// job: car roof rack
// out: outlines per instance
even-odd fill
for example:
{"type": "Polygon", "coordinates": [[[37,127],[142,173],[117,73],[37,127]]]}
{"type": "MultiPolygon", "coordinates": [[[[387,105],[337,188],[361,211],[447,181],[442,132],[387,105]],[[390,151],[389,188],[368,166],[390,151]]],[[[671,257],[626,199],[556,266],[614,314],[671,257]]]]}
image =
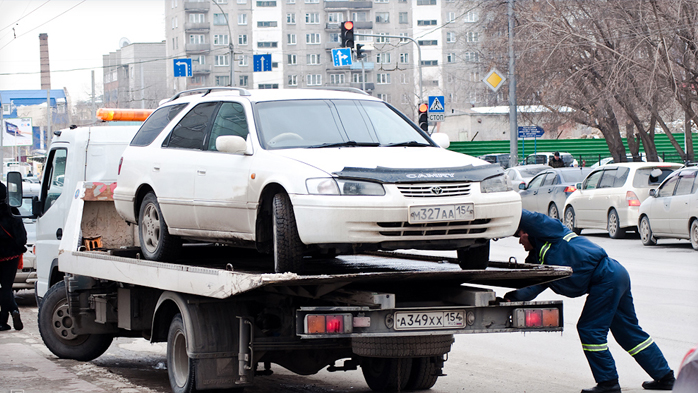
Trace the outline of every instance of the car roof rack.
{"type": "Polygon", "coordinates": [[[358,88],[352,87],[344,87],[338,86],[334,87],[330,86],[322,86],[320,87],[304,88],[302,89],[323,90],[341,91],[352,92],[366,95],[370,95],[368,93],[358,88]]]}
{"type": "Polygon", "coordinates": [[[241,96],[250,96],[251,94],[248,90],[243,88],[237,87],[208,87],[206,88],[200,88],[187,90],[179,92],[169,99],[163,100],[160,104],[173,101],[177,99],[181,96],[187,94],[195,94],[203,91],[202,97],[214,91],[238,91],[241,96]]]}

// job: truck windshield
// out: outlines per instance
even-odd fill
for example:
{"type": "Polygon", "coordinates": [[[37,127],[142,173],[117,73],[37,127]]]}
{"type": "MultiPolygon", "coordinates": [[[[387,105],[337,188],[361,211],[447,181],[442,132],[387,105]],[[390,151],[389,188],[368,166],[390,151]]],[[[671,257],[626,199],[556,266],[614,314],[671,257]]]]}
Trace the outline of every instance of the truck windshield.
{"type": "Polygon", "coordinates": [[[432,146],[431,142],[410,123],[382,102],[359,100],[298,100],[294,101],[279,101],[258,103],[255,108],[257,112],[258,130],[262,144],[265,149],[306,148],[316,148],[345,146],[349,147],[368,146],[432,146]]]}

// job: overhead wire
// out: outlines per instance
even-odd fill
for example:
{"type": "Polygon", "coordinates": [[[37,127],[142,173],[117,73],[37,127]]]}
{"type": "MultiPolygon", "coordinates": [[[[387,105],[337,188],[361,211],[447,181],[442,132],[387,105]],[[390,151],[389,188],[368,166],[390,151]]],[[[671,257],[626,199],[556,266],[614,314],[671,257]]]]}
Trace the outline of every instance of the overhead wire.
{"type": "Polygon", "coordinates": [[[82,0],[82,1],[74,6],[63,12],[57,15],[45,22],[19,35],[0,48],[1,51],[3,49],[15,41],[16,39],[21,37],[43,26],[60,17],[73,9],[86,2],[88,0],[82,0]]]}

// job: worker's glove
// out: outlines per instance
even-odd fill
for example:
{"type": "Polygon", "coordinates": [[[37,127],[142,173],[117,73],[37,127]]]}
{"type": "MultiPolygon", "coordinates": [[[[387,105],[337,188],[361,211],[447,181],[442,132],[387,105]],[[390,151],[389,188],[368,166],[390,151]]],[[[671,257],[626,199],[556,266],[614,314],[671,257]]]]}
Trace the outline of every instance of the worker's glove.
{"type": "Polygon", "coordinates": [[[509,302],[509,300],[501,297],[496,297],[495,300],[492,300],[488,303],[491,305],[497,305],[500,303],[505,302],[509,302]]]}

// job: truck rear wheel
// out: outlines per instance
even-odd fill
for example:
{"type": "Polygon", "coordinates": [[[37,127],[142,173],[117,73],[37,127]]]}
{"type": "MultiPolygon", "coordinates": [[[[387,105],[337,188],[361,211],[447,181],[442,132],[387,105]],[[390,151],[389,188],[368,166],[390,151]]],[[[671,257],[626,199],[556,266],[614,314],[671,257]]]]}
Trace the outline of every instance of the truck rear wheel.
{"type": "Polygon", "coordinates": [[[144,257],[149,260],[162,261],[172,261],[176,258],[181,246],[181,240],[177,237],[170,235],[156,196],[153,192],[149,192],[144,198],[140,206],[138,226],[139,240],[144,257]]]}
{"type": "Polygon", "coordinates": [[[299,273],[302,269],[302,262],[304,246],[300,239],[297,228],[294,214],[290,199],[286,193],[281,192],[275,195],[273,199],[273,251],[275,272],[279,273],[288,272],[299,273]]]}
{"type": "Polygon", "coordinates": [[[75,334],[73,330],[74,322],[69,313],[68,300],[64,281],[60,281],[48,290],[39,307],[38,318],[39,332],[47,348],[56,356],[63,359],[72,359],[82,361],[90,361],[102,355],[109,347],[113,340],[113,336],[105,334],[85,334],[81,335],[75,334]]]}
{"type": "Polygon", "coordinates": [[[443,362],[440,357],[424,357],[422,358],[414,358],[412,362],[412,368],[410,373],[410,377],[405,388],[407,390],[426,390],[433,387],[441,373],[443,362]]]}
{"type": "Polygon", "coordinates": [[[194,360],[190,358],[187,353],[187,337],[181,314],[177,313],[173,318],[169,328],[167,340],[167,366],[169,379],[172,390],[176,393],[189,393],[195,391],[195,371],[194,360]]]}
{"type": "Polygon", "coordinates": [[[490,242],[489,239],[485,245],[459,249],[457,251],[457,255],[460,267],[464,270],[482,270],[486,269],[489,263],[490,249],[490,242]]]}
{"type": "Polygon", "coordinates": [[[371,390],[380,392],[387,391],[404,391],[410,378],[410,373],[412,366],[412,358],[364,358],[361,362],[361,366],[364,377],[367,384],[371,390]]]}

